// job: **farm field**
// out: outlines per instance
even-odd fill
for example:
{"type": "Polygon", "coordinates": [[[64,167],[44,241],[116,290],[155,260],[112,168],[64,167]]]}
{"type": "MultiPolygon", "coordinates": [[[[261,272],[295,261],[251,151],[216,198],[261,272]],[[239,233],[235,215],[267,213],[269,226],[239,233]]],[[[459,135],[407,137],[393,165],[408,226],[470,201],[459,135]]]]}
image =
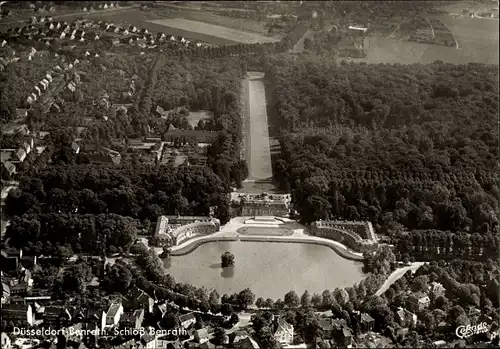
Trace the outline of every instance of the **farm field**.
{"type": "Polygon", "coordinates": [[[179,18],[167,19],[151,20],[147,22],[160,26],[164,28],[162,31],[175,35],[183,35],[189,38],[201,40],[217,44],[207,40],[203,40],[200,36],[205,36],[222,39],[230,43],[239,43],[278,42],[279,39],[268,37],[255,33],[246,32],[221,26],[179,18]],[[184,34],[175,34],[175,31],[180,31],[184,34]]]}
{"type": "Polygon", "coordinates": [[[203,119],[204,120],[210,119],[212,116],[210,112],[202,110],[203,111],[190,111],[188,116],[185,118],[187,119],[189,123],[193,128],[197,126],[199,121],[203,119]]]}

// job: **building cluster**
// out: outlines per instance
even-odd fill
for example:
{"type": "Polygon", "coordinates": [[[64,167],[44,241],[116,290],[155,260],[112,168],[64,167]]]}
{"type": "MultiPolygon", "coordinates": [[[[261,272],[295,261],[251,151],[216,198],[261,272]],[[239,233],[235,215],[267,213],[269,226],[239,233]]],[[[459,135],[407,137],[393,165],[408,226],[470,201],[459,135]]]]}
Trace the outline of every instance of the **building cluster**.
{"type": "Polygon", "coordinates": [[[190,238],[195,236],[212,234],[220,230],[220,221],[215,218],[207,216],[167,216],[163,215],[158,218],[155,232],[153,236],[158,245],[165,246],[175,246],[180,244],[190,238]]]}
{"type": "MultiPolygon", "coordinates": [[[[34,285],[32,273],[22,265],[33,267],[50,260],[52,256],[41,256],[37,257],[23,256],[22,250],[4,249],[1,253],[2,272],[1,277],[1,316],[3,321],[13,328],[39,330],[63,330],[64,340],[69,347],[78,348],[94,347],[100,337],[114,338],[112,348],[174,348],[181,344],[184,348],[184,342],[194,339],[188,344],[190,348],[211,348],[215,347],[207,341],[212,337],[213,329],[210,324],[221,324],[229,320],[227,316],[207,314],[206,323],[194,328],[197,319],[193,312],[183,310],[173,303],[159,301],[155,296],[133,285],[124,295],[111,299],[105,307],[97,306],[92,309],[65,305],[50,295],[50,290],[40,288],[34,285]],[[179,326],[173,334],[178,340],[167,339],[161,333],[168,329],[165,327],[167,316],[173,314],[179,326]]],[[[30,347],[36,347],[57,348],[56,339],[60,341],[55,335],[48,333],[38,336],[20,333],[4,333],[2,335],[2,348],[14,348],[30,341],[30,347]]],[[[98,278],[104,277],[106,270],[106,259],[95,256],[75,256],[67,259],[67,263],[74,263],[81,259],[92,264],[92,272],[98,278]]],[[[98,284],[89,282],[87,287],[99,288],[98,284]]]]}
{"type": "Polygon", "coordinates": [[[151,33],[145,28],[138,28],[133,25],[125,26],[108,22],[98,21],[100,22],[94,22],[101,31],[103,36],[111,37],[113,45],[127,44],[144,48],[148,47],[153,48],[159,45],[170,47],[194,47],[199,48],[206,47],[210,47],[211,45],[198,41],[192,41],[182,36],[176,36],[160,32],[155,34],[151,33]]]}
{"type": "Polygon", "coordinates": [[[96,3],[86,6],[85,6],[81,8],[82,12],[88,12],[98,10],[103,10],[110,9],[119,8],[120,6],[119,2],[111,2],[107,3],[101,2],[103,3],[96,2],[96,3]]]}
{"type": "MultiPolygon", "coordinates": [[[[37,152],[37,149],[35,149],[35,139],[31,136],[27,135],[20,138],[20,146],[16,149],[1,149],[1,161],[3,169],[2,170],[7,172],[8,176],[13,176],[16,172],[16,168],[21,164],[32,151],[37,152]]],[[[2,134],[9,134],[16,131],[16,129],[11,127],[2,134]]],[[[21,112],[24,113],[25,109],[21,112]]]]}
{"type": "Polygon", "coordinates": [[[234,201],[239,201],[241,208],[241,216],[283,216],[287,217],[291,211],[291,194],[270,194],[266,193],[258,194],[247,194],[243,193],[231,199],[234,201]]]}
{"type": "Polygon", "coordinates": [[[311,235],[334,240],[344,244],[355,251],[362,252],[370,250],[376,247],[377,243],[371,222],[341,221],[324,221],[320,220],[312,223],[310,229],[311,235]]]}

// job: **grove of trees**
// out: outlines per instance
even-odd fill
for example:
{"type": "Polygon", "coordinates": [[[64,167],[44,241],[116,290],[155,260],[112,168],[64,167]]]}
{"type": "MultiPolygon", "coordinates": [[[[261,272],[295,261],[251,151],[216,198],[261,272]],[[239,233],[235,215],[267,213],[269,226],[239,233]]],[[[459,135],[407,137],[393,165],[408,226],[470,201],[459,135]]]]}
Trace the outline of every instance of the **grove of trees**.
{"type": "Polygon", "coordinates": [[[495,235],[498,229],[499,201],[500,197],[498,169],[495,160],[498,156],[498,134],[493,131],[496,127],[498,104],[498,70],[494,67],[480,64],[454,65],[437,62],[427,65],[374,64],[338,64],[330,58],[307,55],[295,60],[283,55],[260,59],[274,95],[270,117],[274,135],[280,139],[281,157],[273,163],[276,182],[284,189],[291,190],[296,209],[304,222],[309,223],[319,218],[364,219],[372,221],[379,232],[389,234],[398,233],[404,229],[430,229],[495,235]]]}

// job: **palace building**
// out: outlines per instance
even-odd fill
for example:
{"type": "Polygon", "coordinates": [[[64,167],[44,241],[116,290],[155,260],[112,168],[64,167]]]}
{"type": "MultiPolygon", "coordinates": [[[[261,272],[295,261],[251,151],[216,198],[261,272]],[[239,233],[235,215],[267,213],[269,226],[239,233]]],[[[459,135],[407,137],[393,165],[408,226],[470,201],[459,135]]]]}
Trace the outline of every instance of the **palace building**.
{"type": "Polygon", "coordinates": [[[345,221],[324,221],[320,220],[311,224],[311,234],[315,236],[331,239],[339,242],[345,245],[355,251],[362,252],[373,249],[377,244],[376,239],[371,222],[345,221]]]}
{"type": "Polygon", "coordinates": [[[291,198],[290,194],[270,194],[264,193],[259,195],[251,194],[242,194],[240,198],[241,200],[241,216],[289,216],[291,205],[291,198]]]}
{"type": "Polygon", "coordinates": [[[173,246],[178,245],[191,237],[198,235],[206,235],[216,233],[220,228],[220,221],[216,218],[204,216],[167,216],[163,215],[158,218],[156,229],[154,236],[159,240],[159,244],[173,246]]]}

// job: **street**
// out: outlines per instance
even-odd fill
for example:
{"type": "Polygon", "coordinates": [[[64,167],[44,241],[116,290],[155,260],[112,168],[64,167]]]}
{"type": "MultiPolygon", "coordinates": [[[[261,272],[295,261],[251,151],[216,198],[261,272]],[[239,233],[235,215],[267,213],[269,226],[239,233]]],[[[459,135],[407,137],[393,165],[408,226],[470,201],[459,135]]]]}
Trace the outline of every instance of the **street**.
{"type": "Polygon", "coordinates": [[[383,294],[390,286],[400,278],[409,270],[415,271],[419,268],[425,263],[423,262],[416,262],[414,263],[413,263],[409,266],[397,269],[391,274],[380,288],[375,294],[375,295],[379,296],[383,294]]]}

